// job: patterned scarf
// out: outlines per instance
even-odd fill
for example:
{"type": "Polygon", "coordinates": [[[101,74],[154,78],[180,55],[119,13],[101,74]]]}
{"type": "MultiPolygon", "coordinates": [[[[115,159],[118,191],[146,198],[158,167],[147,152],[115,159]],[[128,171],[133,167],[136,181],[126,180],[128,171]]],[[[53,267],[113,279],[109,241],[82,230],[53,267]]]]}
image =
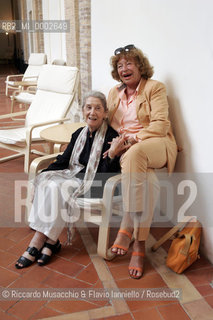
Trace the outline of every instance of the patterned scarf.
{"type": "MultiPolygon", "coordinates": [[[[104,141],[106,132],[108,127],[106,121],[103,121],[102,125],[96,132],[93,143],[91,149],[89,158],[86,169],[83,181],[75,176],[85,167],[79,163],[79,159],[85,145],[89,128],[86,125],[82,130],[78,136],[73,148],[69,164],[69,169],[44,172],[36,177],[33,184],[36,188],[40,183],[47,182],[53,177],[57,176],[65,180],[69,180],[69,184],[72,184],[72,179],[75,186],[77,181],[78,185],[72,194],[71,192],[67,201],[68,205],[68,214],[70,218],[70,222],[68,222],[68,236],[67,243],[71,245],[71,231],[74,219],[76,215],[75,212],[79,208],[77,202],[77,197],[81,196],[87,192],[90,188],[92,184],[95,177],[100,160],[104,141]]],[[[65,192],[62,187],[61,191],[63,197],[63,192],[65,192]]]]}

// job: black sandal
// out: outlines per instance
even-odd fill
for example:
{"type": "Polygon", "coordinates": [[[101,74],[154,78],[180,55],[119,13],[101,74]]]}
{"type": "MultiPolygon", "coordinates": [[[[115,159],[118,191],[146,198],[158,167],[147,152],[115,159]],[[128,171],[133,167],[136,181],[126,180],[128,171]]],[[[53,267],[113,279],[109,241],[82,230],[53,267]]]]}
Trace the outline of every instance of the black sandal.
{"type": "Polygon", "coordinates": [[[46,242],[45,243],[42,249],[45,247],[51,250],[52,253],[51,255],[43,254],[42,253],[38,260],[42,260],[37,262],[39,266],[43,266],[47,264],[50,260],[52,256],[52,254],[56,254],[57,253],[59,252],[61,248],[61,244],[59,240],[57,240],[57,242],[53,245],[46,242]]]}
{"type": "Polygon", "coordinates": [[[41,251],[42,250],[39,250],[35,247],[28,247],[26,251],[32,256],[35,257],[35,261],[34,259],[33,261],[23,256],[20,257],[17,261],[15,265],[15,266],[17,269],[21,269],[27,267],[31,265],[39,258],[41,251]],[[22,265],[21,267],[18,263],[22,264],[22,265]]]}

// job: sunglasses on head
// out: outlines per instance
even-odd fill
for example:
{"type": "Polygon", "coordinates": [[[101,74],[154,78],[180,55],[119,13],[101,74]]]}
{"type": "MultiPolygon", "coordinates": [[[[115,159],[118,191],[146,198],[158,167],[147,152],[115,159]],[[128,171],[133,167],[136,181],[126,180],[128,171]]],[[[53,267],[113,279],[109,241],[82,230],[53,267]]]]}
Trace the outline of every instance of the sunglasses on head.
{"type": "Polygon", "coordinates": [[[131,49],[135,49],[135,46],[133,44],[129,44],[131,45],[128,45],[124,47],[117,48],[114,52],[114,55],[117,55],[121,53],[122,52],[127,52],[131,50],[131,49]]]}

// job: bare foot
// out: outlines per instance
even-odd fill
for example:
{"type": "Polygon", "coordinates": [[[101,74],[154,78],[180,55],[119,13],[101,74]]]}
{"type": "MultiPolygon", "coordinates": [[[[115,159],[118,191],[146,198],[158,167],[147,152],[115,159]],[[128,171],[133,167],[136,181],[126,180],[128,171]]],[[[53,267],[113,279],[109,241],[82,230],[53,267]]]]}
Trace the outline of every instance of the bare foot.
{"type": "Polygon", "coordinates": [[[118,232],[116,239],[111,249],[112,252],[117,254],[118,255],[124,255],[127,253],[131,240],[132,236],[132,232],[126,230],[120,229],[118,232]]]}
{"type": "Polygon", "coordinates": [[[135,240],[134,242],[132,255],[131,258],[129,266],[129,271],[130,277],[134,278],[135,279],[139,279],[142,277],[143,273],[143,269],[145,252],[145,241],[141,241],[135,240]]]}

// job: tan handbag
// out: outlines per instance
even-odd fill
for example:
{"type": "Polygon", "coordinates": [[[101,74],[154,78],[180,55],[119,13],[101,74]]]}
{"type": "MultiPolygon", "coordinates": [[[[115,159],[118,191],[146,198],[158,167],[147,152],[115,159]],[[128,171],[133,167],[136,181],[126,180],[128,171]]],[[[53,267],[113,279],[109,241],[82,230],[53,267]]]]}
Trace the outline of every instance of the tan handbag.
{"type": "Polygon", "coordinates": [[[185,227],[181,231],[177,233],[176,238],[173,240],[168,252],[167,260],[166,261],[166,265],[175,272],[180,274],[199,258],[199,249],[201,234],[201,225],[199,221],[191,222],[187,223],[185,227]]]}

